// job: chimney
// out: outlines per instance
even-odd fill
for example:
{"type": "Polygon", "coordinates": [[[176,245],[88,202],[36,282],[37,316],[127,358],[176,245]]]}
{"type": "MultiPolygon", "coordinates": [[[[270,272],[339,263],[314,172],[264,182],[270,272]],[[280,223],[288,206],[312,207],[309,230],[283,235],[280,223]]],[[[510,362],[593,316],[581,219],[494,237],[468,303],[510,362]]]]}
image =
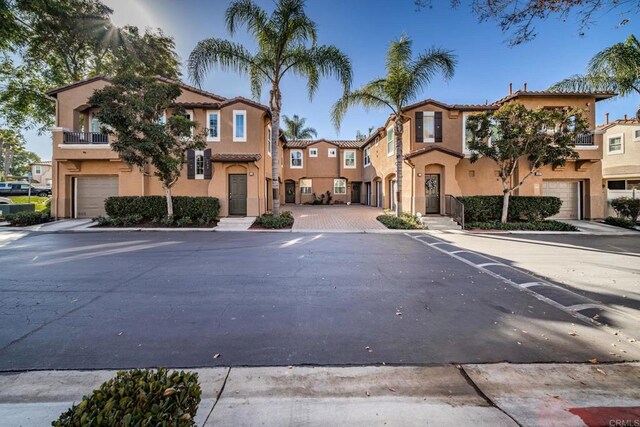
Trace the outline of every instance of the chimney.
{"type": "Polygon", "coordinates": [[[605,124],[609,124],[609,113],[606,113],[605,116],[605,124]]]}
{"type": "Polygon", "coordinates": [[[526,93],[527,89],[527,83],[525,82],[523,86],[523,91],[525,91],[526,93]]]}
{"type": "Polygon", "coordinates": [[[513,91],[513,84],[511,83],[509,83],[509,95],[512,95],[513,91]]]}
{"type": "Polygon", "coordinates": [[[628,120],[627,115],[626,113],[624,116],[624,120],[627,121],[628,120]]]}

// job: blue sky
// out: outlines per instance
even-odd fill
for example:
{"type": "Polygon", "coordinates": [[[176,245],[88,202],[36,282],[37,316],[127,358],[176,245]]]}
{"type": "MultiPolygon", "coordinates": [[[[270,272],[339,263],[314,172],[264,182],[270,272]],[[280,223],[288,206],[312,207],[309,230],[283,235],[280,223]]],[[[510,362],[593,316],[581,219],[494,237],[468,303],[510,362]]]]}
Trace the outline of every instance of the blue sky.
{"type": "MultiPolygon", "coordinates": [[[[570,17],[566,23],[554,18],[538,25],[539,35],[535,40],[512,48],[506,42],[507,37],[494,22],[478,23],[465,4],[453,10],[448,7],[448,0],[433,0],[434,8],[415,11],[414,0],[396,0],[392,3],[380,0],[307,0],[307,13],[318,25],[320,44],[335,44],[351,58],[354,74],[354,88],[384,74],[384,56],[389,42],[404,32],[413,39],[416,53],[435,46],[453,50],[459,59],[454,78],[447,83],[437,76],[419,99],[433,98],[446,103],[478,103],[491,102],[507,94],[510,81],[519,89],[526,81],[529,90],[542,90],[566,76],[583,72],[589,59],[597,52],[628,37],[637,28],[637,20],[632,20],[626,27],[616,28],[622,17],[615,13],[599,17],[597,23],[579,37],[577,20],[570,17]]],[[[161,27],[166,34],[174,37],[180,57],[184,61],[199,40],[211,37],[230,38],[224,24],[224,13],[229,0],[187,0],[180,2],[172,0],[102,0],[115,10],[113,18],[116,25],[130,24],[145,27],[161,27]]],[[[312,101],[308,100],[305,82],[291,75],[283,84],[283,112],[288,115],[296,114],[307,118],[307,124],[317,129],[319,137],[353,139],[358,129],[364,132],[371,126],[379,127],[389,114],[383,110],[355,109],[349,112],[339,132],[332,125],[328,112],[342,92],[336,79],[324,79],[312,101]]],[[[227,97],[240,96],[251,97],[246,77],[214,70],[208,76],[202,88],[227,97]]],[[[611,112],[611,118],[618,118],[625,114],[633,115],[640,100],[634,97],[600,102],[597,106],[598,123],[604,122],[604,113],[611,112]]],[[[51,154],[50,136],[28,132],[27,146],[47,160],[51,154]]],[[[241,31],[231,39],[253,48],[252,40],[241,31]]],[[[269,11],[273,6],[272,0],[256,0],[269,11]]],[[[182,77],[186,83],[191,83],[185,69],[182,77]]],[[[262,102],[266,104],[268,89],[264,89],[262,102]]]]}

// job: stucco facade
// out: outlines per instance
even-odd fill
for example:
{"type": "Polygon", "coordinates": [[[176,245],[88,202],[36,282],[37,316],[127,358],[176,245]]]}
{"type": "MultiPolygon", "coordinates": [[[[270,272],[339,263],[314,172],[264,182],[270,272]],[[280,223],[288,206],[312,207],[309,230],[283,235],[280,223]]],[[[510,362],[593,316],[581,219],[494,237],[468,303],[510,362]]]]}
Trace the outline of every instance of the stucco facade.
{"type": "MultiPolygon", "coordinates": [[[[270,129],[270,118],[267,107],[243,98],[228,99],[182,84],[182,92],[175,103],[185,109],[197,124],[194,133],[209,127],[209,113],[217,118],[218,125],[217,136],[207,136],[207,161],[211,163],[211,177],[198,175],[191,177],[187,171],[188,165],[184,165],[181,177],[172,189],[172,195],[197,196],[211,196],[219,198],[221,205],[221,216],[229,216],[230,175],[242,175],[245,182],[246,210],[239,215],[256,216],[271,210],[272,204],[270,184],[272,172],[268,140],[270,129]],[[243,115],[244,137],[237,139],[234,124],[237,115],[243,115]]],[[[117,195],[164,195],[161,183],[150,174],[151,170],[142,171],[121,161],[99,133],[91,116],[94,110],[87,102],[94,91],[102,88],[109,83],[108,79],[98,77],[50,92],[56,99],[56,126],[53,130],[53,186],[52,213],[59,218],[78,217],[77,206],[81,203],[78,199],[77,179],[85,177],[117,177],[117,195]]],[[[280,174],[283,170],[283,140],[279,140],[280,174]]],[[[172,110],[167,110],[166,117],[172,115],[172,110]]]]}
{"type": "Polygon", "coordinates": [[[610,123],[606,123],[598,128],[604,133],[604,153],[602,161],[603,167],[603,178],[607,187],[617,190],[631,190],[636,189],[640,190],[640,122],[635,119],[629,119],[625,117],[624,119],[616,120],[610,123]]]}

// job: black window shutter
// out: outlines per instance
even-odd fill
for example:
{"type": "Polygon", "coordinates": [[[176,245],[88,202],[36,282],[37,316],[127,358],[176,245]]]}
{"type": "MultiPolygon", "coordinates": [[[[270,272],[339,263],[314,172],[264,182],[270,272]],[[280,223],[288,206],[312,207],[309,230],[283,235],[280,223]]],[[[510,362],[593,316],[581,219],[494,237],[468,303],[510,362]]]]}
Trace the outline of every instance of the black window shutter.
{"type": "Polygon", "coordinates": [[[443,137],[442,120],[442,112],[435,112],[435,118],[434,122],[435,126],[435,142],[442,142],[443,137]]]}
{"type": "Polygon", "coordinates": [[[195,179],[195,151],[193,150],[188,150],[187,153],[187,178],[190,179],[195,179]]]}
{"type": "Polygon", "coordinates": [[[416,112],[415,115],[415,138],[416,142],[424,142],[423,121],[423,112],[416,112]]]}
{"type": "Polygon", "coordinates": [[[204,151],[204,179],[212,179],[212,169],[211,156],[212,150],[208,149],[204,151]]]}

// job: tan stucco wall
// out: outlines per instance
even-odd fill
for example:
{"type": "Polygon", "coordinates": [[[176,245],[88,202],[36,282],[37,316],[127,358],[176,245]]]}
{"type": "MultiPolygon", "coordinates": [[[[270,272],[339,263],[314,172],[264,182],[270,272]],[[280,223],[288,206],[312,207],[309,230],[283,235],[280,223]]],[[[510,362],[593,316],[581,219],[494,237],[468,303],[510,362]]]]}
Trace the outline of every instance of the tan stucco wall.
{"type": "Polygon", "coordinates": [[[604,154],[602,161],[604,179],[620,178],[620,179],[640,177],[640,139],[634,139],[634,132],[640,129],[640,125],[636,124],[632,125],[622,124],[618,124],[611,127],[606,130],[603,138],[604,154]],[[608,154],[608,138],[622,135],[623,141],[624,152],[620,154],[608,154]]]}

